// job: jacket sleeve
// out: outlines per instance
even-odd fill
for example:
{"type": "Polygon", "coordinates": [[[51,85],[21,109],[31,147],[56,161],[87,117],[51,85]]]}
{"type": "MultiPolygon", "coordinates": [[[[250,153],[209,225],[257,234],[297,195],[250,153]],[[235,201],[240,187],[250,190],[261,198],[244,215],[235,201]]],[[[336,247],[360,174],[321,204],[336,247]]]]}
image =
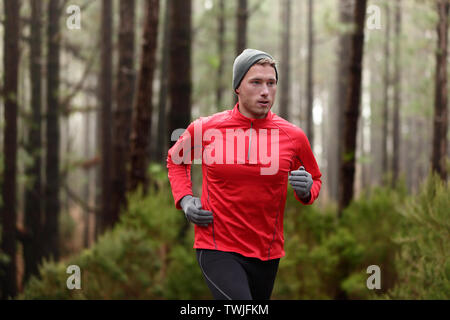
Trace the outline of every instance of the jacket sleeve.
{"type": "Polygon", "coordinates": [[[305,133],[301,129],[298,138],[298,149],[295,165],[295,170],[297,170],[301,165],[304,166],[305,170],[311,174],[313,180],[313,184],[310,191],[311,195],[309,202],[303,202],[298,196],[295,191],[293,191],[296,199],[302,203],[306,205],[310,205],[318,198],[321,187],[321,177],[322,175],[320,171],[317,163],[313,153],[308,139],[305,133]]]}
{"type": "Polygon", "coordinates": [[[168,175],[176,208],[181,210],[180,201],[185,195],[193,195],[191,177],[191,165],[194,159],[201,159],[202,150],[201,139],[201,118],[190,124],[174,145],[168,150],[167,163],[168,175]],[[200,137],[194,137],[194,131],[198,136],[198,131],[193,129],[200,127],[200,137]]]}

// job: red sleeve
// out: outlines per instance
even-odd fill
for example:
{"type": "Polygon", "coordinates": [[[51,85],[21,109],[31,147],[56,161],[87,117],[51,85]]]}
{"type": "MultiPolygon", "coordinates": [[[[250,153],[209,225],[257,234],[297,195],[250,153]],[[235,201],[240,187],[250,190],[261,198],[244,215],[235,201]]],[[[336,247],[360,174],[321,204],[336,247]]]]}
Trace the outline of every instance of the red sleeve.
{"type": "Polygon", "coordinates": [[[201,118],[190,124],[174,145],[168,150],[167,163],[168,175],[176,208],[181,210],[180,201],[185,195],[193,195],[191,177],[191,165],[194,159],[201,159],[202,152],[202,142],[201,127],[202,121],[201,118]]]}
{"type": "Polygon", "coordinates": [[[311,195],[309,202],[305,203],[298,197],[295,191],[293,191],[296,199],[302,203],[306,205],[310,205],[318,198],[321,187],[321,177],[322,175],[320,171],[317,163],[313,153],[308,139],[304,132],[300,130],[299,138],[298,153],[296,158],[295,169],[296,170],[302,165],[308,173],[312,174],[313,184],[310,191],[311,195]]]}

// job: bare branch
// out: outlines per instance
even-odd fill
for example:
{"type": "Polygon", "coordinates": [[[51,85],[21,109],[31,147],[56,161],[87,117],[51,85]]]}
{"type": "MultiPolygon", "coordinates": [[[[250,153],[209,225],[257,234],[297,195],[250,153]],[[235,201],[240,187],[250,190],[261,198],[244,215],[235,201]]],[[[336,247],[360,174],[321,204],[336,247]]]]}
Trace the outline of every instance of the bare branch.
{"type": "Polygon", "coordinates": [[[64,182],[63,184],[63,188],[67,195],[75,202],[84,210],[90,213],[95,213],[99,214],[101,212],[100,208],[94,207],[91,206],[82,199],[72,190],[71,190],[69,186],[64,182]]]}
{"type": "Polygon", "coordinates": [[[60,106],[66,115],[67,115],[69,110],[69,106],[72,100],[83,88],[86,81],[86,79],[89,75],[95,60],[97,50],[93,50],[93,51],[87,65],[81,78],[71,93],[61,100],[60,106]]]}

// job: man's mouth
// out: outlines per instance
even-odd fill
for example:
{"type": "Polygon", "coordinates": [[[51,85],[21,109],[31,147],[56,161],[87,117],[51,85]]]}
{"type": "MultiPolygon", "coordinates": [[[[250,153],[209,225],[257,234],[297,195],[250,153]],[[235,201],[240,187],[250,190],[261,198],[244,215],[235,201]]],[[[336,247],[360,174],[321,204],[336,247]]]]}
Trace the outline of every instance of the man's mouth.
{"type": "Polygon", "coordinates": [[[263,106],[268,106],[269,105],[269,101],[267,100],[260,100],[256,102],[259,102],[257,103],[263,106]]]}

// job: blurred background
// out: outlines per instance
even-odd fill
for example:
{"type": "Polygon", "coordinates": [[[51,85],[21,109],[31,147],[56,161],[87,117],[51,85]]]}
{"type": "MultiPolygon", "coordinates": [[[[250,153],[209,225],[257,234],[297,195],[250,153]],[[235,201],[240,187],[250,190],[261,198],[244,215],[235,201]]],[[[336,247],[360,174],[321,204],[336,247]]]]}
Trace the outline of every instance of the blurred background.
{"type": "MultiPolygon", "coordinates": [[[[449,156],[448,139],[448,42],[449,0],[1,0],[0,5],[0,151],[0,297],[6,299],[211,299],[196,261],[193,245],[193,228],[175,207],[166,172],[167,151],[177,138],[171,136],[175,129],[184,128],[194,119],[232,108],[237,100],[231,89],[233,59],[247,47],[269,52],[277,61],[279,76],[277,99],[272,111],[305,130],[322,173],[322,190],[314,206],[304,206],[295,200],[289,185],[284,224],[286,257],[282,258],[272,298],[277,299],[450,299],[450,202],[448,183],[449,156]],[[81,289],[68,289],[68,265],[81,267],[81,289]],[[381,288],[368,289],[368,266],[380,266],[381,288]]],[[[201,196],[201,167],[197,164],[192,167],[194,195],[201,196]]]]}

